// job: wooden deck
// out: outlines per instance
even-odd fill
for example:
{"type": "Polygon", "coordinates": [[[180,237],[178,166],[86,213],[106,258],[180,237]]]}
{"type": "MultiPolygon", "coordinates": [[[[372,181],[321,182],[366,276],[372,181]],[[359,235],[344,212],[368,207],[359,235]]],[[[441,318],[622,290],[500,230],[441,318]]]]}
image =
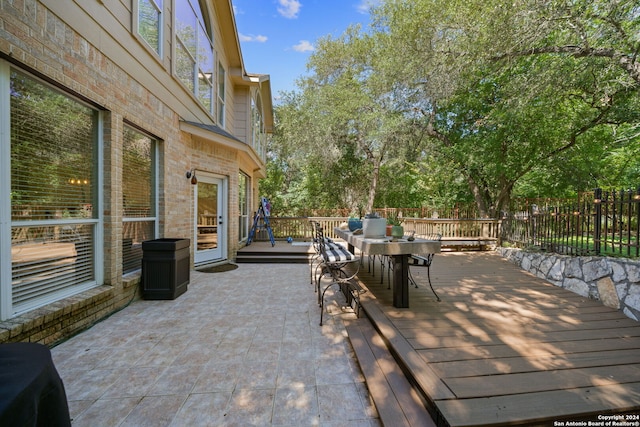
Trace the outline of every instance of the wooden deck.
{"type": "Polygon", "coordinates": [[[631,414],[633,422],[639,421],[640,411],[640,325],[617,311],[550,284],[523,271],[494,253],[480,252],[441,253],[435,257],[431,271],[432,282],[443,302],[437,302],[426,281],[426,267],[411,267],[420,288],[410,288],[410,308],[399,309],[392,307],[392,292],[388,287],[385,274],[381,284],[379,262],[375,267],[375,277],[368,272],[367,264],[361,267],[358,277],[368,290],[362,297],[364,311],[387,342],[399,363],[424,394],[433,418],[441,426],[556,425],[570,420],[601,422],[601,416],[631,414]]]}

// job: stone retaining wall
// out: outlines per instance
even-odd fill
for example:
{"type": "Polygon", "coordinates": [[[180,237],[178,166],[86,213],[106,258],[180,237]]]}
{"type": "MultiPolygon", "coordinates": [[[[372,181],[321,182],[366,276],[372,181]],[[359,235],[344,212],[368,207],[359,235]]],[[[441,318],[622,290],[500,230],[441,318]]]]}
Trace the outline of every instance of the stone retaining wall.
{"type": "Polygon", "coordinates": [[[589,298],[601,301],[604,305],[621,310],[627,317],[640,321],[640,261],[623,258],[591,257],[574,257],[549,253],[531,252],[513,248],[500,248],[496,250],[505,258],[527,271],[555,285],[589,298]]]}

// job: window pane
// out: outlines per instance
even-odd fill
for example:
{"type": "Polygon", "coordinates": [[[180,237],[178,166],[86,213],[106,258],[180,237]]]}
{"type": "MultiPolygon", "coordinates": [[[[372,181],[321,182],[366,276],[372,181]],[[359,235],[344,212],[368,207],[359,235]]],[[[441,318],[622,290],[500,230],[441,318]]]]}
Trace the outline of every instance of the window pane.
{"type": "Polygon", "coordinates": [[[196,15],[188,1],[183,0],[181,1],[176,1],[176,34],[180,39],[183,44],[193,57],[197,57],[197,30],[198,24],[196,15]]]}
{"type": "Polygon", "coordinates": [[[154,173],[153,157],[154,149],[154,142],[151,138],[125,126],[123,148],[123,195],[124,217],[130,218],[133,217],[149,217],[155,215],[154,208],[155,204],[154,173]]]}
{"type": "Polygon", "coordinates": [[[156,195],[155,172],[155,159],[156,141],[148,136],[130,127],[125,127],[123,145],[123,205],[124,209],[123,220],[123,241],[122,245],[123,253],[122,260],[124,273],[140,269],[142,256],[142,241],[155,239],[155,228],[156,220],[155,215],[156,195]]]}
{"type": "Polygon", "coordinates": [[[179,42],[176,47],[176,73],[181,82],[192,92],[195,90],[195,63],[184,47],[179,42]]]}
{"type": "Polygon", "coordinates": [[[150,221],[123,221],[123,241],[122,245],[123,253],[122,257],[123,271],[125,273],[137,270],[141,268],[142,252],[142,241],[151,240],[155,238],[155,220],[150,221]]]}
{"type": "Polygon", "coordinates": [[[11,193],[11,244],[12,300],[14,312],[25,311],[77,293],[95,285],[94,257],[96,220],[97,180],[97,112],[52,89],[36,80],[13,69],[10,76],[11,193]]]}
{"type": "Polygon", "coordinates": [[[224,69],[220,63],[218,66],[218,89],[217,94],[218,104],[217,108],[218,114],[218,122],[220,126],[224,126],[225,122],[225,79],[226,73],[224,69]]]}
{"type": "Polygon", "coordinates": [[[239,173],[239,196],[238,194],[239,201],[239,234],[238,236],[240,242],[248,237],[249,223],[249,180],[248,176],[243,173],[239,173]]]}
{"type": "Polygon", "coordinates": [[[139,0],[138,7],[138,31],[142,38],[153,48],[156,53],[160,53],[160,35],[162,22],[161,18],[162,2],[161,0],[139,0]]]}
{"type": "Polygon", "coordinates": [[[211,83],[209,79],[201,72],[199,74],[198,95],[198,99],[207,109],[207,110],[211,112],[212,96],[213,88],[211,83]]]}
{"type": "Polygon", "coordinates": [[[197,58],[198,64],[201,70],[211,79],[213,75],[214,69],[213,50],[212,45],[206,32],[202,24],[200,24],[198,34],[198,54],[197,58]]]}
{"type": "Polygon", "coordinates": [[[12,227],[12,298],[14,311],[22,311],[42,305],[50,300],[53,294],[57,294],[61,297],[72,294],[74,285],[92,280],[94,276],[93,248],[94,224],[63,225],[22,227],[12,227]]]}
{"type": "Polygon", "coordinates": [[[214,106],[213,91],[214,58],[213,44],[204,19],[200,3],[196,0],[176,0],[175,5],[176,28],[175,32],[176,56],[175,60],[176,64],[175,69],[176,75],[207,109],[212,115],[214,106]]]}
{"type": "Polygon", "coordinates": [[[96,195],[94,126],[95,112],[76,102],[17,72],[13,72],[11,78],[11,204],[12,220],[93,218],[95,214],[92,209],[96,195]]]}

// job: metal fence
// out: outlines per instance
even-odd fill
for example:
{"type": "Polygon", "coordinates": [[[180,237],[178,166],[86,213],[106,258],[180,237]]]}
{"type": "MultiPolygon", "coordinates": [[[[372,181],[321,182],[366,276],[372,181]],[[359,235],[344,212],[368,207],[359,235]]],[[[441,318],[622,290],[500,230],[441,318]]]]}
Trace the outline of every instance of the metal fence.
{"type": "Polygon", "coordinates": [[[634,257],[640,256],[640,247],[638,239],[640,232],[640,187],[636,190],[604,191],[598,188],[591,193],[582,193],[573,199],[524,199],[516,201],[512,206],[511,211],[505,215],[502,222],[501,236],[502,242],[509,242],[518,246],[534,246],[542,250],[571,255],[612,255],[634,257]]]}

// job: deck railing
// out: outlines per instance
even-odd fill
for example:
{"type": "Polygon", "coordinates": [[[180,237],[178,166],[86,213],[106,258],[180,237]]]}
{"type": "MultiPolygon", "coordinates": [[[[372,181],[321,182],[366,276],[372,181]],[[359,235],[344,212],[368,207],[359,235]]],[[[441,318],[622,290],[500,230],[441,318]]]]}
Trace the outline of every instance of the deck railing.
{"type": "MultiPolygon", "coordinates": [[[[347,217],[275,217],[271,216],[269,220],[272,230],[275,239],[283,240],[290,237],[296,240],[312,240],[314,235],[311,225],[311,221],[315,221],[319,222],[325,231],[325,235],[332,238],[336,237],[333,232],[334,228],[340,226],[341,223],[347,221],[347,217]]],[[[255,241],[268,241],[269,237],[263,228],[256,233],[255,241]]]]}
{"type": "Polygon", "coordinates": [[[493,219],[440,219],[404,218],[403,223],[405,233],[409,231],[415,231],[415,235],[429,235],[437,233],[441,234],[444,238],[488,238],[497,239],[500,234],[500,229],[501,221],[493,219]]]}
{"type": "MultiPolygon", "coordinates": [[[[403,225],[406,233],[414,231],[417,236],[439,233],[444,237],[467,238],[498,238],[500,233],[500,221],[492,219],[466,219],[462,220],[452,219],[410,218],[403,218],[403,225]]],[[[310,225],[311,220],[319,222],[329,237],[336,238],[332,230],[349,219],[345,217],[270,217],[270,222],[275,239],[285,239],[290,236],[295,240],[311,240],[313,236],[313,231],[310,225]]],[[[256,241],[268,241],[269,238],[265,230],[260,230],[256,235],[256,241]]]]}

